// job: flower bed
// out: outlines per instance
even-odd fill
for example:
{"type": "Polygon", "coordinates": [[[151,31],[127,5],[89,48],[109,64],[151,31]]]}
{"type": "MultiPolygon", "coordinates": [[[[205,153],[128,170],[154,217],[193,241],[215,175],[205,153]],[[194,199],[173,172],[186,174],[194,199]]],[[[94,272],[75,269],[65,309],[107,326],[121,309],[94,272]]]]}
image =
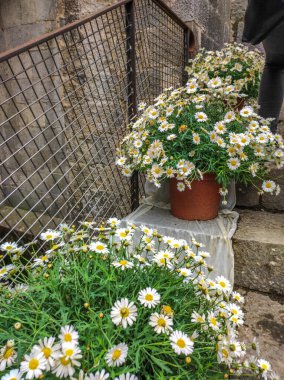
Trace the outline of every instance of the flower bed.
{"type": "Polygon", "coordinates": [[[253,377],[276,379],[268,362],[258,357],[255,343],[248,345],[238,341],[238,327],[243,324],[244,318],[240,305],[244,298],[232,289],[232,285],[221,275],[214,280],[207,278],[212,269],[206,263],[206,258],[210,255],[201,244],[193,239],[190,243],[160,235],[157,231],[143,226],[138,230],[133,224],[122,228],[118,219],[110,218],[105,227],[95,229],[92,223],[84,222],[80,231],[63,225],[60,231],[48,231],[41,236],[48,246],[43,255],[34,259],[32,263],[25,263],[24,256],[19,257],[19,247],[10,243],[2,245],[0,249],[8,251],[12,262],[1,269],[0,338],[2,345],[0,352],[0,369],[3,380],[12,380],[39,378],[53,379],[62,378],[93,380],[113,379],[118,380],[182,379],[203,380],[228,378],[229,374],[251,373],[253,377]],[[252,351],[253,355],[248,359],[246,351],[252,351]],[[17,256],[12,252],[17,249],[17,256]]]}

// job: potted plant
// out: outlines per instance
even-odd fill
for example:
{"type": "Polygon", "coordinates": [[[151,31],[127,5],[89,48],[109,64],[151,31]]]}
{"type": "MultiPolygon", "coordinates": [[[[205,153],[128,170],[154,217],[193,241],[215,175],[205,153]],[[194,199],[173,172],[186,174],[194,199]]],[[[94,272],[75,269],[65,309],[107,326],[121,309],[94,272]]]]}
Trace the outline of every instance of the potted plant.
{"type": "Polygon", "coordinates": [[[277,194],[281,188],[269,179],[269,166],[272,162],[281,167],[281,159],[284,154],[284,146],[282,137],[278,134],[274,135],[270,132],[269,125],[270,120],[264,119],[257,115],[254,107],[245,105],[239,110],[235,109],[230,102],[238,98],[239,94],[234,87],[219,77],[212,78],[206,82],[193,77],[188,80],[185,87],[174,89],[167,89],[156,99],[154,104],[148,107],[141,105],[143,109],[141,116],[131,125],[129,134],[123,139],[116,163],[121,168],[123,175],[130,176],[135,169],[145,173],[147,179],[158,187],[164,179],[171,179],[171,210],[174,215],[180,218],[190,220],[194,219],[205,220],[215,218],[218,213],[220,195],[225,197],[230,180],[234,179],[240,183],[251,184],[257,187],[259,191],[277,194]]]}
{"type": "Polygon", "coordinates": [[[205,48],[200,49],[197,55],[193,59],[189,60],[189,64],[186,70],[188,73],[189,77],[196,78],[206,83],[211,79],[219,77],[228,85],[233,85],[235,89],[239,94],[235,104],[236,107],[242,107],[244,102],[244,97],[248,103],[248,101],[255,102],[258,96],[260,81],[264,65],[264,58],[262,53],[256,48],[252,49],[242,44],[234,43],[227,43],[222,50],[210,51],[203,49],[205,48]]]}

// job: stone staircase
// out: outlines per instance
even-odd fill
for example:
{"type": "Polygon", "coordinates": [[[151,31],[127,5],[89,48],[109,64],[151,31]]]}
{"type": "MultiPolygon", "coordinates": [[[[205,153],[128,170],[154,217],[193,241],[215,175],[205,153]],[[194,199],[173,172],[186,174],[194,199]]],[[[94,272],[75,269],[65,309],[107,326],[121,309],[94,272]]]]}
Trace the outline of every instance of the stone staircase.
{"type": "MultiPolygon", "coordinates": [[[[253,189],[237,186],[237,204],[236,211],[240,214],[237,230],[233,238],[233,245],[235,257],[235,287],[245,296],[246,302],[244,308],[246,315],[245,323],[241,330],[241,338],[245,341],[250,340],[256,337],[260,345],[262,355],[270,361],[275,371],[284,379],[284,365],[283,361],[284,343],[284,168],[273,171],[272,175],[281,186],[281,192],[276,198],[268,195],[260,196],[253,189]]],[[[284,131],[284,124],[281,129],[284,131]]]]}

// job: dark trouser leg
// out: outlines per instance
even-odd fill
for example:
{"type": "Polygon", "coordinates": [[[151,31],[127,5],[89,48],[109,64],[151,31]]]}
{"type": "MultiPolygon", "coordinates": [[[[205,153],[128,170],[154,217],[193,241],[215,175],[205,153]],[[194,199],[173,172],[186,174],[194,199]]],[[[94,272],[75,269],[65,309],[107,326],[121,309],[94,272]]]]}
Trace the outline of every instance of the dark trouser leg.
{"type": "Polygon", "coordinates": [[[268,117],[275,118],[275,121],[272,122],[271,129],[274,134],[276,132],[281,108],[283,102],[284,90],[284,22],[270,33],[268,37],[262,42],[266,53],[266,61],[260,85],[259,102],[260,107],[259,114],[263,117],[267,118],[268,117]]]}

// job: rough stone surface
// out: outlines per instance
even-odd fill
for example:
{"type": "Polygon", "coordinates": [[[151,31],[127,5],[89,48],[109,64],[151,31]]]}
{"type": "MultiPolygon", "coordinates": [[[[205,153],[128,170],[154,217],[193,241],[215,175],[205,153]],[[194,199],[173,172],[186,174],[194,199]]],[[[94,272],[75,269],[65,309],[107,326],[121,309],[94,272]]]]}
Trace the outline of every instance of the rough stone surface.
{"type": "Polygon", "coordinates": [[[259,206],[260,198],[260,197],[257,191],[254,187],[250,186],[246,186],[241,184],[236,184],[236,194],[237,200],[236,202],[237,206],[246,207],[255,207],[259,206]]]}
{"type": "Polygon", "coordinates": [[[238,210],[240,217],[237,230],[233,238],[233,247],[235,255],[235,283],[240,286],[265,292],[270,292],[284,295],[284,274],[283,270],[284,264],[284,213],[271,213],[263,211],[238,210]]]}
{"type": "Polygon", "coordinates": [[[251,342],[255,336],[260,347],[261,356],[270,362],[275,372],[282,377],[284,373],[284,364],[283,360],[284,344],[284,298],[242,289],[236,289],[244,295],[246,301],[244,306],[245,318],[245,324],[240,330],[240,339],[246,342],[251,342]]]}

